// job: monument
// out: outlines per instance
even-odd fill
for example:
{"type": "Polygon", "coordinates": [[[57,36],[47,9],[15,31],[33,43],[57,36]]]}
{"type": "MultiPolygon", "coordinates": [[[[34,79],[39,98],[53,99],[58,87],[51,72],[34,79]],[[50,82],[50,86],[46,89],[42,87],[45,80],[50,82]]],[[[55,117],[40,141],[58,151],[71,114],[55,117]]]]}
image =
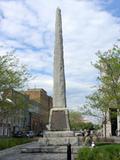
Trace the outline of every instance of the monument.
{"type": "Polygon", "coordinates": [[[53,107],[50,111],[49,120],[48,131],[45,131],[44,134],[43,138],[39,138],[38,144],[39,142],[39,147],[27,148],[22,149],[22,152],[27,153],[31,152],[34,153],[38,152],[53,153],[66,153],[67,151],[67,147],[66,147],[69,143],[72,145],[74,154],[75,153],[77,153],[79,146],[81,143],[80,137],[77,137],[75,136],[73,131],[70,131],[69,120],[69,116],[66,103],[66,89],[65,82],[64,63],[63,45],[62,28],[61,9],[57,8],[56,13],[55,35],[55,40],[54,59],[54,68],[53,87],[53,107]]]}
{"type": "Polygon", "coordinates": [[[56,12],[56,16],[55,33],[55,40],[54,57],[54,63],[53,70],[54,68],[53,79],[53,107],[50,111],[49,124],[49,130],[54,131],[69,131],[70,129],[68,115],[68,111],[66,107],[67,107],[66,102],[66,86],[65,81],[64,64],[64,58],[63,45],[62,28],[61,10],[58,8],[57,8],[56,12]]]}
{"type": "MultiPolygon", "coordinates": [[[[53,107],[50,111],[49,120],[48,131],[45,132],[44,137],[45,138],[46,138],[46,143],[49,145],[65,145],[69,143],[69,142],[72,144],[78,143],[78,140],[74,136],[74,132],[72,131],[70,131],[69,120],[69,114],[66,103],[66,86],[65,82],[64,63],[64,59],[63,44],[62,29],[62,25],[61,10],[58,8],[57,7],[56,14],[55,35],[55,39],[54,58],[54,63],[53,68],[54,72],[53,77],[53,107]]],[[[44,139],[40,140],[42,139],[39,140],[41,146],[42,145],[45,143],[45,141],[44,139]]]]}

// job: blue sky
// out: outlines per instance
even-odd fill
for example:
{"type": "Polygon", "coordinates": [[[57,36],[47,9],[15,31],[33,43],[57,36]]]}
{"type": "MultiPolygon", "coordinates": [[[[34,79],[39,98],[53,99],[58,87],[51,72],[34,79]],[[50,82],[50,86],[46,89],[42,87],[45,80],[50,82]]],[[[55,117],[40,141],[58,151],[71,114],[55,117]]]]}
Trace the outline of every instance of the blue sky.
{"type": "Polygon", "coordinates": [[[65,69],[66,78],[67,94],[67,103],[69,108],[78,109],[78,111],[85,101],[85,96],[89,95],[94,90],[94,86],[98,84],[96,80],[98,73],[91,64],[91,62],[95,62],[97,58],[95,54],[98,50],[105,51],[112,47],[114,44],[118,43],[117,41],[120,37],[120,0],[55,0],[57,1],[49,0],[0,0],[0,46],[5,46],[0,49],[0,55],[5,54],[6,49],[15,48],[16,50],[16,56],[19,57],[20,61],[28,66],[28,68],[31,73],[32,77],[26,85],[26,88],[43,88],[47,91],[49,95],[52,95],[52,87],[53,81],[52,77],[53,67],[54,34],[55,28],[55,12],[58,5],[62,11],[63,33],[64,47],[65,69]]]}
{"type": "Polygon", "coordinates": [[[109,12],[114,16],[115,16],[119,17],[120,15],[120,1],[118,0],[101,0],[101,2],[99,2],[104,10],[105,10],[109,12]]]}

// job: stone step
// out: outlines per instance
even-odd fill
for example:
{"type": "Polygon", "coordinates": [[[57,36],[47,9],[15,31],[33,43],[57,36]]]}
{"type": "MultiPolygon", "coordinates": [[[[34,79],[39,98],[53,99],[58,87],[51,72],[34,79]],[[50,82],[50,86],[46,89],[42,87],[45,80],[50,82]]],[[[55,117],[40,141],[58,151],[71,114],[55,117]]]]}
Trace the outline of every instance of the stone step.
{"type": "Polygon", "coordinates": [[[72,131],[45,131],[44,133],[44,137],[58,137],[56,138],[61,137],[73,137],[74,136],[74,132],[72,131]]]}
{"type": "MultiPolygon", "coordinates": [[[[23,153],[67,153],[67,146],[41,146],[43,147],[29,148],[22,148],[21,151],[23,153]]],[[[79,151],[78,150],[83,146],[72,146],[71,148],[71,152],[75,154],[79,151]]]]}
{"type": "Polygon", "coordinates": [[[41,139],[40,137],[38,142],[40,146],[65,146],[69,143],[74,146],[77,146],[82,145],[82,141],[81,137],[77,137],[73,136],[75,137],[48,137],[44,138],[46,137],[42,138],[41,139]]]}
{"type": "Polygon", "coordinates": [[[114,136],[112,136],[111,139],[114,140],[114,143],[120,143],[120,137],[114,136]]]}

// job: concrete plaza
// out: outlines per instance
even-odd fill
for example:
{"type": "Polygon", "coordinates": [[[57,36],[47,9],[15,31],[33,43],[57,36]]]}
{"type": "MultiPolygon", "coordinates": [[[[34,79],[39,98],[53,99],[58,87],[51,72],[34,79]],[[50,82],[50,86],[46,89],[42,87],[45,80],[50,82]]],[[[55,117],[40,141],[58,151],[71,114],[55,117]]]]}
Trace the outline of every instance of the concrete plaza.
{"type": "MultiPolygon", "coordinates": [[[[38,142],[33,142],[31,143],[22,145],[14,147],[10,149],[5,149],[7,150],[0,151],[0,160],[66,160],[67,158],[67,153],[21,153],[21,148],[26,147],[38,147],[38,142]]],[[[75,158],[75,154],[72,154],[72,160],[76,159],[75,158]]]]}

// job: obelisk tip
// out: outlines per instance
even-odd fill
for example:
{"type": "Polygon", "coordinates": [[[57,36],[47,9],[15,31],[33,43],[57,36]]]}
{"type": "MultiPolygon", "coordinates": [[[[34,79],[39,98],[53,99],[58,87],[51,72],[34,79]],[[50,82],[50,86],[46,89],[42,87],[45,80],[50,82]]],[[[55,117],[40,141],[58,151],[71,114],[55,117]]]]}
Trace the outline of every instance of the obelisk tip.
{"type": "Polygon", "coordinates": [[[56,12],[59,13],[61,12],[61,9],[58,7],[57,6],[56,12]]]}

